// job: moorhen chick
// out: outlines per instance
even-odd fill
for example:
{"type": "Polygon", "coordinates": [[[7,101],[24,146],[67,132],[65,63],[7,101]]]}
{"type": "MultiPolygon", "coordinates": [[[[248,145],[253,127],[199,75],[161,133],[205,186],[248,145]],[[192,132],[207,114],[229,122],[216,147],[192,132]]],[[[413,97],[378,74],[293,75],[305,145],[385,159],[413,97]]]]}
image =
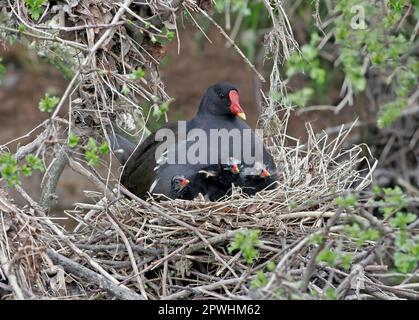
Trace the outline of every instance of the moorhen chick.
{"type": "Polygon", "coordinates": [[[226,164],[222,164],[212,165],[198,172],[205,181],[205,191],[207,199],[211,201],[216,201],[227,195],[231,195],[232,186],[233,184],[236,186],[240,185],[240,170],[241,166],[240,161],[230,156],[226,164]]]}
{"type": "Polygon", "coordinates": [[[269,190],[274,189],[277,185],[278,178],[276,172],[269,169],[268,166],[260,162],[255,162],[254,166],[250,167],[245,167],[240,174],[242,187],[244,193],[248,195],[253,195],[260,191],[265,190],[269,190]]]}

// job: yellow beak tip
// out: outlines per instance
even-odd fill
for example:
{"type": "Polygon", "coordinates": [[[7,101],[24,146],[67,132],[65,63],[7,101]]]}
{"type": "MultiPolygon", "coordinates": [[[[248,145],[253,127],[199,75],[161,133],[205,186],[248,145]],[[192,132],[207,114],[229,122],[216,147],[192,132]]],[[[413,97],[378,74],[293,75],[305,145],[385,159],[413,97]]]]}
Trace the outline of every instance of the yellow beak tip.
{"type": "Polygon", "coordinates": [[[242,119],[245,120],[246,120],[246,116],[245,113],[238,113],[237,116],[242,119]]]}

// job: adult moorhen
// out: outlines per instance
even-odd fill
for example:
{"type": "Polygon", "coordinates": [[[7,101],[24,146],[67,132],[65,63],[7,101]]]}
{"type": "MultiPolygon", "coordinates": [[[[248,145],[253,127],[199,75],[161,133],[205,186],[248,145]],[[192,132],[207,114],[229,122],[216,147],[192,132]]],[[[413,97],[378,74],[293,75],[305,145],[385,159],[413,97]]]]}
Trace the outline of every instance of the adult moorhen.
{"type": "MultiPolygon", "coordinates": [[[[205,133],[207,140],[202,139],[197,142],[207,149],[207,160],[197,164],[192,164],[188,162],[180,167],[175,167],[179,164],[164,164],[168,167],[160,168],[161,164],[157,162],[167,150],[160,150],[163,142],[156,140],[156,131],[145,139],[137,148],[131,143],[118,134],[110,134],[112,150],[119,149],[123,150],[122,155],[118,156],[121,163],[125,165],[121,178],[121,183],[129,190],[141,198],[146,198],[150,188],[153,192],[162,191],[166,195],[170,195],[170,181],[177,174],[187,177],[202,170],[206,165],[219,164],[226,164],[232,155],[243,164],[251,167],[255,163],[248,163],[246,155],[254,155],[257,149],[263,151],[263,161],[272,171],[276,170],[272,156],[264,146],[262,141],[248,125],[245,121],[245,115],[240,105],[238,90],[231,84],[227,82],[220,82],[208,88],[201,100],[198,112],[192,120],[186,122],[186,135],[198,129],[205,133]],[[234,152],[230,138],[227,148],[224,144],[217,144],[214,148],[214,140],[211,135],[211,129],[222,130],[227,134],[234,129],[240,133],[240,148],[238,153],[234,152]],[[216,153],[217,159],[211,158],[216,153]],[[162,182],[165,186],[159,186],[162,182]],[[242,137],[247,137],[247,141],[242,137]]],[[[162,128],[170,130],[175,134],[176,140],[180,140],[177,122],[164,125],[162,128]]],[[[182,141],[177,141],[177,145],[168,147],[175,149],[182,145],[182,141]]],[[[205,188],[205,183],[200,183],[199,188],[205,188]]],[[[186,146],[189,148],[190,142],[186,146]]]]}

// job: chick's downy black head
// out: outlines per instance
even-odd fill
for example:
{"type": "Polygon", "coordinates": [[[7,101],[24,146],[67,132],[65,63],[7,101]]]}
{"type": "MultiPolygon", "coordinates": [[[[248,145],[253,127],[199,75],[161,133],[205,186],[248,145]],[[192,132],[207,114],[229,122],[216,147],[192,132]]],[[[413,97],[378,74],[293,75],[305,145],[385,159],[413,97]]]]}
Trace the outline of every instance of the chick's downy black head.
{"type": "Polygon", "coordinates": [[[226,164],[224,168],[224,170],[228,170],[229,171],[233,174],[235,175],[240,173],[241,165],[240,160],[237,159],[233,157],[230,157],[226,164]]]}
{"type": "Polygon", "coordinates": [[[177,175],[172,178],[171,183],[171,194],[172,198],[181,198],[184,193],[188,190],[190,184],[190,180],[186,178],[182,175],[177,175]]]}
{"type": "Polygon", "coordinates": [[[245,120],[246,119],[245,114],[241,106],[240,107],[239,94],[237,88],[232,84],[228,82],[223,81],[209,87],[206,92],[201,101],[199,109],[199,115],[226,116],[230,116],[234,117],[237,116],[245,120]]]}

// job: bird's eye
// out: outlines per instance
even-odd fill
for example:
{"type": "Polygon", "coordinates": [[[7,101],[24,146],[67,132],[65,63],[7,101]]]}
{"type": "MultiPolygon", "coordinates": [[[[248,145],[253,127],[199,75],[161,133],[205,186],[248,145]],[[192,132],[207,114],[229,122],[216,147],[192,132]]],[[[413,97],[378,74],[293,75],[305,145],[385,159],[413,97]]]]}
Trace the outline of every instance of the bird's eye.
{"type": "Polygon", "coordinates": [[[217,94],[219,98],[223,99],[225,96],[225,94],[220,90],[222,89],[218,88],[216,90],[216,94],[217,94]]]}

